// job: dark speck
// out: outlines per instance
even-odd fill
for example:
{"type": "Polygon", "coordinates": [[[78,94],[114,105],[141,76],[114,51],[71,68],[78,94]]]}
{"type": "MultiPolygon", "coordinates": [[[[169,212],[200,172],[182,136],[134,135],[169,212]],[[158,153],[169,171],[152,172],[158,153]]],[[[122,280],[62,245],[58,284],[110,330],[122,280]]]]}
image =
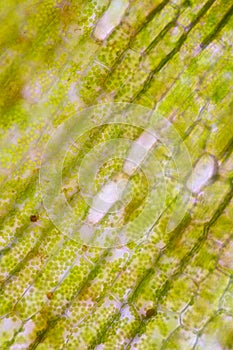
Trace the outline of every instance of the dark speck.
{"type": "Polygon", "coordinates": [[[30,217],[30,221],[33,222],[34,222],[38,221],[39,217],[38,215],[31,215],[30,217]]]}
{"type": "Polygon", "coordinates": [[[155,315],[156,315],[156,310],[152,308],[153,309],[148,309],[146,312],[146,318],[149,318],[155,315]]]}
{"type": "Polygon", "coordinates": [[[50,301],[53,297],[54,293],[53,292],[49,292],[48,294],[47,292],[47,297],[50,301]]]}

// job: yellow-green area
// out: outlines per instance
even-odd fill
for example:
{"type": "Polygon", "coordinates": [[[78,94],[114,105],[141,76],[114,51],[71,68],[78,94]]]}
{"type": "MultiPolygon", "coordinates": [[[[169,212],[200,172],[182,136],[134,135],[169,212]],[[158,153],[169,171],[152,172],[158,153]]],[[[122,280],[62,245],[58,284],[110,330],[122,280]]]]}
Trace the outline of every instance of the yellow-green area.
{"type": "MultiPolygon", "coordinates": [[[[74,350],[156,350],[233,350],[233,344],[233,151],[232,99],[233,63],[232,55],[233,9],[231,0],[130,0],[121,20],[102,41],[94,36],[96,26],[111,4],[111,0],[7,0],[0,3],[0,227],[0,349],[74,350]],[[175,202],[172,190],[173,180],[168,178],[168,195],[164,210],[145,240],[107,249],[86,246],[68,238],[54,226],[43,205],[39,184],[40,161],[46,144],[54,130],[71,116],[87,107],[110,102],[124,102],[137,104],[154,110],[169,120],[179,133],[190,154],[193,168],[204,155],[211,155],[216,163],[216,172],[211,180],[196,193],[192,193],[192,200],[183,219],[171,233],[166,230],[175,202]]],[[[84,200],[77,201],[80,189],[76,177],[77,170],[85,154],[101,142],[114,138],[125,137],[135,140],[141,132],[137,128],[102,125],[77,140],[77,147],[67,154],[63,170],[63,189],[68,202],[80,215],[87,212],[88,206],[84,200]]],[[[122,221],[129,221],[140,212],[148,190],[144,173],[137,172],[132,179],[132,198],[122,214],[122,221]]],[[[114,158],[103,164],[96,177],[97,189],[122,167],[122,159],[114,158]]]]}

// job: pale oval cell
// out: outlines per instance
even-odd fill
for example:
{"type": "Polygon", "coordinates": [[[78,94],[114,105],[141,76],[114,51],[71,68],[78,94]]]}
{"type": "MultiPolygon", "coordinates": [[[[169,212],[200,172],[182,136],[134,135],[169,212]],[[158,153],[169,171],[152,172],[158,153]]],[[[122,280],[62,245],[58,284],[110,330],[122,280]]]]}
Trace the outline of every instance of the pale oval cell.
{"type": "Polygon", "coordinates": [[[188,189],[193,193],[197,193],[201,190],[203,186],[207,185],[212,177],[216,174],[217,168],[217,161],[215,157],[213,155],[209,154],[204,154],[197,162],[194,167],[193,171],[186,184],[188,189]]]}
{"type": "Polygon", "coordinates": [[[127,0],[112,0],[108,8],[99,21],[96,26],[94,31],[94,35],[97,39],[102,41],[106,39],[107,37],[117,25],[119,25],[121,21],[124,16],[124,14],[129,5],[129,1],[127,0]]]}

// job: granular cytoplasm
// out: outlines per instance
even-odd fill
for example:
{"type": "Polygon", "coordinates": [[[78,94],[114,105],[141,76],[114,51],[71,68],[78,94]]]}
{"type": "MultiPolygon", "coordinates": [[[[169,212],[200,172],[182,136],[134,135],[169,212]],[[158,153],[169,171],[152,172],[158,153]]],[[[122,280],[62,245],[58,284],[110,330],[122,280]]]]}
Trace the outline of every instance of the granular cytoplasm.
{"type": "Polygon", "coordinates": [[[233,171],[232,84],[233,74],[232,45],[232,21],[233,9],[231,0],[131,0],[32,0],[8,0],[0,3],[1,30],[0,35],[1,62],[0,67],[0,301],[0,350],[83,350],[87,349],[104,350],[233,350],[233,171]],[[55,148],[51,142],[53,135],[57,135],[55,148]],[[62,164],[56,163],[62,151],[62,164]]]}

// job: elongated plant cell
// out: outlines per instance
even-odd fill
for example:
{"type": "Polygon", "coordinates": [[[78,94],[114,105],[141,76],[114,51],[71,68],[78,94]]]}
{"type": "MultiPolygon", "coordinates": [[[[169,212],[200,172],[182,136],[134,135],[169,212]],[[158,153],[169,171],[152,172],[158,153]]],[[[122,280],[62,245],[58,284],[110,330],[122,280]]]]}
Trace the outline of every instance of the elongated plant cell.
{"type": "Polygon", "coordinates": [[[219,0],[2,0],[0,4],[0,136],[0,227],[0,350],[83,350],[87,349],[104,350],[233,350],[233,126],[232,92],[233,72],[232,43],[232,0],[219,0]]]}

